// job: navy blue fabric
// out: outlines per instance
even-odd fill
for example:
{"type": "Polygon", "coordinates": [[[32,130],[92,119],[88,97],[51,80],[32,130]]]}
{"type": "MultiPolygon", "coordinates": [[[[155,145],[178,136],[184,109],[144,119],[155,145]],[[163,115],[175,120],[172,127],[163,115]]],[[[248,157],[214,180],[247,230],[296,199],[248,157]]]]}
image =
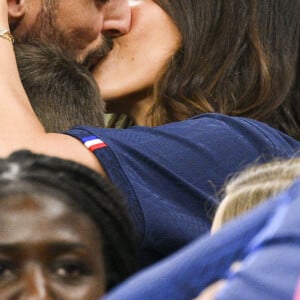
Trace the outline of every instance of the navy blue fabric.
{"type": "Polygon", "coordinates": [[[188,300],[194,298],[208,285],[218,279],[227,278],[228,271],[232,263],[238,260],[242,262],[241,269],[229,278],[225,288],[221,290],[217,296],[216,300],[233,300],[237,299],[250,300],[256,299],[273,300],[281,300],[292,299],[300,273],[300,180],[297,180],[291,188],[242,217],[230,223],[211,237],[207,235],[193,242],[168,258],[135,275],[105,296],[103,300],[115,300],[119,299],[134,300],[164,300],[168,299],[177,300],[188,300]]]}
{"type": "Polygon", "coordinates": [[[93,135],[105,142],[109,146],[93,151],[113,182],[123,190],[127,198],[129,210],[140,241],[142,262],[146,264],[154,262],[173,252],[208,231],[210,227],[212,214],[218,201],[217,192],[229,176],[255,161],[266,161],[276,157],[289,157],[300,148],[300,144],[290,137],[262,123],[245,118],[231,117],[219,114],[204,114],[184,121],[151,128],[147,127],[132,127],[128,129],[113,129],[82,127],[74,128],[66,133],[80,139],[93,135]]]}

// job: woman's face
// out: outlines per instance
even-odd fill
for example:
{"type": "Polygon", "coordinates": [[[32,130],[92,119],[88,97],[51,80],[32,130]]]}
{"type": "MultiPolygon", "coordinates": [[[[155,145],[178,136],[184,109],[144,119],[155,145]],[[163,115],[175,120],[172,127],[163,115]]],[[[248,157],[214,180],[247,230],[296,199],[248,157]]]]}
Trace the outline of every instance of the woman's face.
{"type": "Polygon", "coordinates": [[[130,33],[114,39],[114,48],[104,60],[94,70],[95,77],[100,87],[102,95],[105,101],[109,102],[115,100],[120,100],[138,93],[147,88],[151,87],[168,60],[176,51],[180,46],[181,40],[181,36],[177,28],[170,17],[153,0],[129,0],[132,9],[131,28],[130,33]]]}
{"type": "Polygon", "coordinates": [[[97,300],[104,292],[104,270],[100,238],[95,224],[85,215],[74,210],[53,196],[40,195],[33,197],[22,197],[12,196],[0,202],[0,299],[40,299],[81,300],[97,300]]]}

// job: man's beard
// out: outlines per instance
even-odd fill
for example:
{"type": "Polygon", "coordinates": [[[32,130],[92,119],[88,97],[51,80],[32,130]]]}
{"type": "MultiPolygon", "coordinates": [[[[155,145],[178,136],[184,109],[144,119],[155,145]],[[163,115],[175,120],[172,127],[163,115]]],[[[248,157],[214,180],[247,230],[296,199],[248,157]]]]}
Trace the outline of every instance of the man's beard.
{"type": "Polygon", "coordinates": [[[100,59],[106,56],[110,51],[113,47],[113,43],[111,38],[105,37],[104,36],[101,46],[94,50],[89,51],[88,55],[85,57],[82,63],[85,66],[90,70],[91,70],[96,66],[100,59]]]}
{"type": "MultiPolygon", "coordinates": [[[[54,1],[52,2],[48,2],[43,5],[45,5],[38,14],[35,21],[31,27],[25,35],[19,36],[16,35],[15,38],[16,42],[27,43],[39,43],[39,42],[55,44],[64,50],[72,55],[76,58],[78,51],[72,42],[72,38],[71,38],[65,33],[60,29],[56,22],[57,3],[54,1]]],[[[103,36],[103,40],[100,46],[94,49],[90,50],[84,58],[79,61],[89,69],[93,68],[101,58],[107,55],[113,47],[113,42],[111,38],[103,36]]]]}

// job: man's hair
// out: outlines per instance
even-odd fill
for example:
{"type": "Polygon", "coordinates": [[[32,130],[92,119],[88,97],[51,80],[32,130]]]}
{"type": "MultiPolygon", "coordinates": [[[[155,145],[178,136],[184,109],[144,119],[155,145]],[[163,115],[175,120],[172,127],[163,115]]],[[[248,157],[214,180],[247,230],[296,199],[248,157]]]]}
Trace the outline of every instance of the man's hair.
{"type": "Polygon", "coordinates": [[[248,168],[236,175],[225,185],[223,199],[226,197],[226,200],[219,205],[223,206],[221,210],[221,224],[223,224],[250,210],[259,204],[274,196],[291,185],[296,178],[300,176],[300,157],[297,157],[288,159],[278,160],[259,165],[254,165],[248,168]]]}
{"type": "Polygon", "coordinates": [[[65,51],[56,46],[48,44],[28,44],[16,43],[15,50],[18,68],[23,85],[31,103],[32,107],[47,131],[52,132],[61,132],[69,129],[77,125],[87,125],[91,126],[104,127],[104,102],[101,98],[98,86],[89,70],[75,61],[75,58],[65,51]]]}
{"type": "Polygon", "coordinates": [[[163,74],[153,88],[155,102],[149,114],[149,121],[153,126],[186,119],[199,114],[213,112],[236,116],[243,116],[262,121],[300,140],[300,46],[300,20],[299,16],[300,6],[300,0],[201,0],[154,0],[170,16],[182,35],[181,47],[170,59],[163,74]]]}
{"type": "MultiPolygon", "coordinates": [[[[125,202],[119,192],[111,183],[104,179],[96,172],[80,164],[71,161],[49,156],[37,154],[25,150],[12,153],[8,158],[0,159],[0,201],[10,195],[29,195],[41,190],[41,187],[47,187],[67,197],[61,197],[57,199],[63,201],[67,204],[84,213],[92,220],[98,229],[103,247],[103,254],[105,265],[106,291],[111,288],[126,278],[135,271],[137,266],[136,247],[135,240],[131,223],[129,219],[125,202]],[[24,190],[24,186],[29,188],[24,190]]],[[[43,189],[47,192],[50,189],[43,189]]]]}

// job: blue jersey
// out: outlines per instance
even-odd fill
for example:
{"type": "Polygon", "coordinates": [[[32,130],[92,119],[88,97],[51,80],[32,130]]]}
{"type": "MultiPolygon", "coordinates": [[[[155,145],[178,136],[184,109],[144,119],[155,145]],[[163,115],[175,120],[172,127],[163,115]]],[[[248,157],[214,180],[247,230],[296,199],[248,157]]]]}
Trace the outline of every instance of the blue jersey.
{"type": "Polygon", "coordinates": [[[266,202],[249,213],[229,223],[212,236],[207,235],[193,242],[168,258],[147,269],[135,275],[109,293],[103,300],[125,299],[130,300],[163,300],[167,299],[178,300],[186,300],[195,298],[205,287],[219,279],[227,279],[226,286],[217,293],[216,300],[251,300],[255,299],[274,300],[280,300],[293,299],[293,295],[298,296],[300,272],[300,178],[293,186],[273,199],[266,202]],[[230,265],[236,261],[241,261],[241,268],[233,274],[230,270],[230,265]]]}
{"type": "Polygon", "coordinates": [[[128,203],[129,211],[139,238],[142,264],[147,264],[158,260],[173,252],[206,232],[210,229],[211,221],[218,200],[217,193],[226,180],[233,174],[251,163],[260,161],[264,162],[276,157],[289,157],[300,148],[299,142],[263,123],[245,118],[234,117],[218,114],[204,114],[181,122],[172,123],[152,128],[136,126],[128,129],[114,129],[96,128],[80,126],[66,132],[84,142],[94,152],[112,181],[116,185],[125,193],[128,203]]]}

